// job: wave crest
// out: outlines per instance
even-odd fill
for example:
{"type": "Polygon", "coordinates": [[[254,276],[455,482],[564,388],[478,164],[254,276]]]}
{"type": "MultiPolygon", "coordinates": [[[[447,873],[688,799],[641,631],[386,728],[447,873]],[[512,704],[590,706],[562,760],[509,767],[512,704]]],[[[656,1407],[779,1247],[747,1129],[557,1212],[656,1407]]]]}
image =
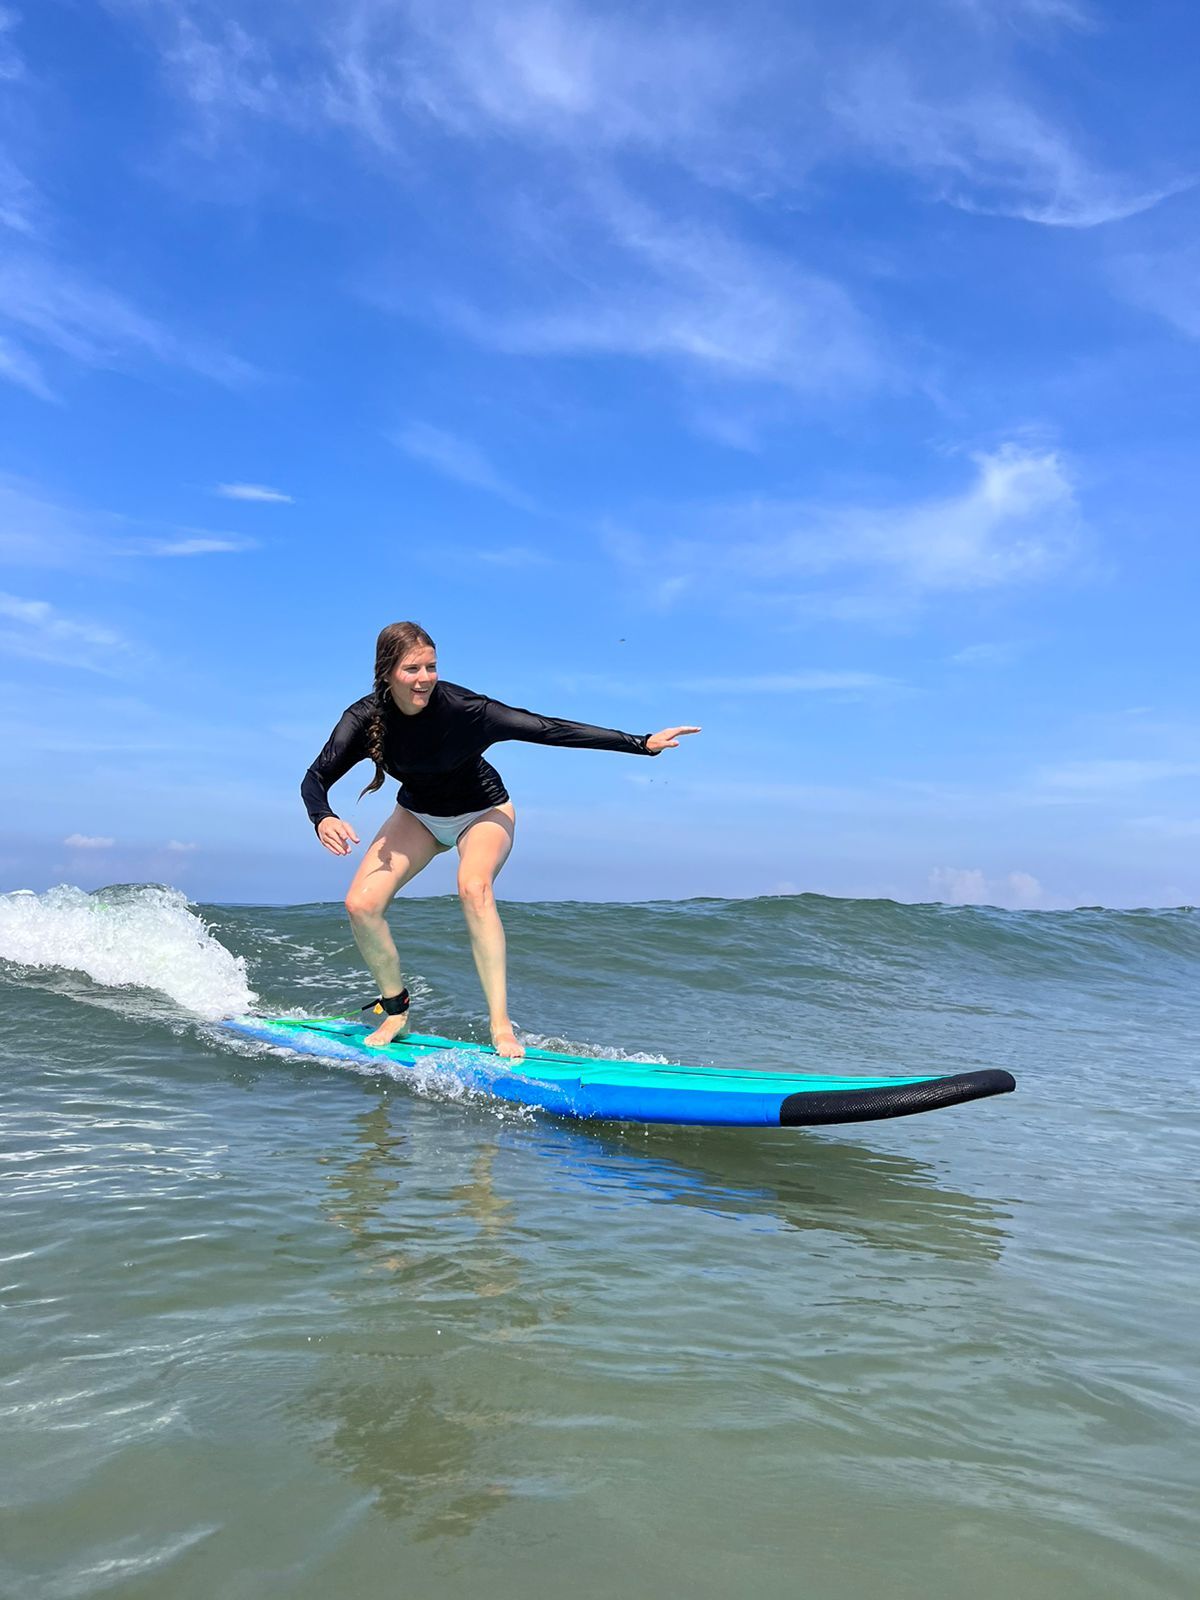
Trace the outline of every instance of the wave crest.
{"type": "Polygon", "coordinates": [[[66,884],[40,894],[22,890],[0,895],[0,959],[27,969],[57,969],[82,973],[104,987],[154,990],[201,1018],[214,1020],[247,1010],[256,998],[248,983],[245,962],[218,942],[181,891],[164,885],[117,885],[90,893],[66,884]]]}

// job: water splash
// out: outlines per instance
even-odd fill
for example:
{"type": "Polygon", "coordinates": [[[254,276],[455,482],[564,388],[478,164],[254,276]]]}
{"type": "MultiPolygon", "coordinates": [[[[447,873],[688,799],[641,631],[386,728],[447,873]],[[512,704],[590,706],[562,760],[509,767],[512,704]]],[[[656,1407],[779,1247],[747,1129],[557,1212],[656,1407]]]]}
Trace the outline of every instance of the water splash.
{"type": "Polygon", "coordinates": [[[545,1035],[518,1027],[517,1035],[522,1043],[527,1047],[563,1054],[582,1059],[592,1059],[654,1065],[671,1065],[670,1059],[662,1054],[628,1050],[575,1040],[562,1036],[545,1035]]]}
{"type": "Polygon", "coordinates": [[[41,894],[20,890],[0,896],[0,959],[19,968],[79,972],[106,988],[154,990],[199,1017],[214,1020],[248,1010],[256,998],[248,983],[245,963],[217,940],[180,891],[163,885],[120,885],[90,893],[64,884],[41,894]]]}

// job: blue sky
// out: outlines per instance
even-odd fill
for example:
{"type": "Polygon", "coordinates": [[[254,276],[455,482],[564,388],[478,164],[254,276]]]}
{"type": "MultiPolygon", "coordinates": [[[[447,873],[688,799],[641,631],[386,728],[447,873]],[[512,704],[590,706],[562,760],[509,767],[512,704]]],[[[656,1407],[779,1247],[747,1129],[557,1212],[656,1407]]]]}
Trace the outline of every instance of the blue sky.
{"type": "MultiPolygon", "coordinates": [[[[694,720],[704,735],[654,762],[505,745],[496,754],[522,818],[504,889],[511,897],[645,897],[802,891],[1042,907],[1200,902],[1200,725],[1195,644],[1200,363],[1200,21],[1190,5],[961,0],[730,7],[346,0],[312,3],[42,2],[0,9],[0,708],[7,799],[0,850],[3,887],[167,880],[199,899],[336,899],[349,869],[318,850],[296,794],[300,776],[345,704],[367,690],[377,627],[414,616],[438,639],[443,675],[513,703],[638,731],[694,720]]],[[[365,769],[334,794],[362,832],[383,820],[391,790],[356,804],[365,769]]],[[[423,882],[445,893],[453,874],[439,862],[423,882]]]]}

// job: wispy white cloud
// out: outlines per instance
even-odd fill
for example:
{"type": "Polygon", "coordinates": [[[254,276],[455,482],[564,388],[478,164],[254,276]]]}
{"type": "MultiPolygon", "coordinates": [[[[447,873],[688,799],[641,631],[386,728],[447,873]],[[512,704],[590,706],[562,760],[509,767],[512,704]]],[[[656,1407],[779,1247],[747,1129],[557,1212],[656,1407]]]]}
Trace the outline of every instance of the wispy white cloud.
{"type": "Polygon", "coordinates": [[[670,14],[601,12],[570,0],[517,0],[506,6],[468,0],[450,14],[433,0],[335,0],[319,9],[291,8],[286,36],[261,20],[255,36],[219,11],[177,0],[169,7],[132,7],[157,33],[168,70],[210,124],[217,115],[266,117],[315,129],[323,121],[346,127],[408,168],[415,131],[426,128],[457,139],[517,142],[581,158],[588,166],[634,154],[668,162],[714,185],[756,194],[795,188],[817,168],[839,163],[853,147],[883,165],[918,172],[952,203],[1060,226],[1091,226],[1146,209],[1190,180],[1190,174],[1155,183],[1110,173],[1089,161],[1050,110],[1037,110],[1018,64],[1016,46],[1065,28],[1081,31],[1098,26],[1092,13],[1074,0],[942,0],[939,19],[899,27],[888,11],[888,55],[864,58],[857,32],[848,37],[840,17],[773,15],[755,30],[694,15],[684,30],[670,14]]]}
{"type": "MultiPolygon", "coordinates": [[[[91,282],[44,254],[25,253],[0,260],[0,320],[22,339],[91,367],[122,368],[143,360],[185,368],[214,381],[231,386],[247,383],[257,375],[249,364],[212,346],[180,336],[112,291],[91,282]]],[[[6,375],[47,399],[49,387],[24,347],[10,344],[6,375]]]]}
{"type": "Polygon", "coordinates": [[[1131,303],[1161,318],[1189,339],[1200,340],[1200,246],[1192,245],[1169,251],[1133,253],[1117,258],[1110,269],[1113,282],[1118,292],[1131,303]]]}
{"type": "Polygon", "coordinates": [[[40,399],[54,402],[58,397],[49,385],[41,368],[31,355],[9,339],[0,336],[0,377],[23,387],[40,399]]]}
{"type": "Polygon", "coordinates": [[[650,690],[638,674],[626,678],[615,674],[577,672],[556,674],[556,681],[572,692],[648,700],[657,697],[664,686],[683,693],[781,695],[824,694],[855,697],[868,694],[887,694],[905,691],[906,685],[896,678],[874,673],[857,671],[811,670],[786,673],[742,673],[732,670],[726,676],[684,676],[659,683],[650,690]]]}
{"type": "MultiPolygon", "coordinates": [[[[178,333],[116,291],[92,280],[46,244],[50,208],[11,149],[0,148],[0,227],[23,237],[20,246],[0,256],[0,376],[45,401],[59,398],[54,384],[47,378],[43,364],[49,352],[91,367],[125,369],[146,361],[188,370],[225,385],[241,385],[257,376],[250,365],[212,342],[178,333]]],[[[26,88],[29,77],[14,38],[19,13],[0,5],[0,88],[26,88]]],[[[0,135],[10,134],[16,119],[0,121],[0,135]]]]}
{"type": "Polygon", "coordinates": [[[1065,568],[1080,542],[1081,520],[1070,472],[1057,452],[1010,443],[973,456],[974,480],[955,494],[892,506],[862,506],[762,500],[686,511],[688,522],[705,530],[706,537],[674,538],[660,530],[652,540],[623,530],[608,530],[607,545],[614,558],[671,597],[702,585],[706,596],[807,609],[847,622],[883,621],[932,596],[996,588],[1045,578],[1065,568]]]}
{"type": "MultiPolygon", "coordinates": [[[[920,808],[878,784],[861,787],[846,785],[808,783],[765,778],[731,778],[708,776],[700,780],[676,777],[671,779],[672,788],[707,802],[717,801],[745,812],[757,806],[781,808],[791,813],[799,811],[815,816],[851,816],[876,819],[893,817],[902,811],[909,816],[920,808]]],[[[623,774],[626,781],[637,786],[644,786],[660,780],[640,768],[623,774]]]]}
{"type": "Polygon", "coordinates": [[[29,75],[16,42],[16,31],[20,18],[13,8],[0,5],[0,93],[5,97],[0,109],[0,228],[31,237],[36,231],[44,210],[41,197],[17,159],[14,132],[18,119],[12,114],[19,92],[27,86],[29,75]]]}
{"type": "MultiPolygon", "coordinates": [[[[888,57],[865,60],[832,18],[769,18],[770,50],[749,30],[695,16],[683,31],[669,15],[604,13],[564,0],[521,0],[501,8],[478,0],[457,7],[452,23],[432,0],[356,0],[325,33],[330,58],[323,112],[393,154],[407,151],[412,124],[429,123],[458,138],[515,140],[584,155],[638,153],[669,161],[713,184],[756,192],[794,188],[816,168],[842,160],[846,138],[886,165],[906,166],[947,188],[944,197],[970,209],[997,210],[1051,225],[1090,226],[1145,209],[1191,180],[1150,184],[1108,173],[1088,161],[1060,124],[1025,95],[1012,53],[995,48],[998,30],[1022,36],[1098,27],[1094,14],[1075,0],[945,0],[936,55],[928,49],[928,29],[890,27],[888,57]],[[917,86],[926,68],[940,57],[960,89],[952,95],[917,86]]],[[[231,103],[258,109],[276,100],[277,80],[260,66],[250,90],[244,72],[253,54],[244,36],[230,40],[224,52],[226,94],[231,103]]],[[[194,96],[212,97],[213,63],[205,56],[194,79],[194,96]]]]}
{"type": "Polygon", "coordinates": [[[897,691],[905,687],[898,679],[870,672],[809,670],[787,673],[745,675],[732,671],[724,677],[702,677],[677,680],[674,686],[682,690],[711,693],[798,694],[825,694],[848,695],[897,691]]]}
{"type": "Polygon", "coordinates": [[[1076,0],[945,0],[950,10],[958,12],[970,20],[991,29],[1021,30],[1031,25],[1045,29],[1066,28],[1079,32],[1097,32],[1101,25],[1094,11],[1076,0]]]}
{"type": "Polygon", "coordinates": [[[132,548],[133,553],[160,558],[190,557],[213,554],[240,553],[258,548],[258,541],[238,537],[198,534],[159,540],[147,540],[132,548]]]}
{"type": "Polygon", "coordinates": [[[266,485],[250,483],[222,483],[215,486],[213,491],[216,495],[232,500],[257,503],[271,503],[294,504],[293,496],[266,485]]]}
{"type": "Polygon", "coordinates": [[[1013,641],[1001,641],[999,642],[982,642],[967,646],[956,652],[949,658],[951,662],[958,665],[979,666],[999,666],[1011,664],[1019,657],[1022,647],[1013,641]]]}
{"type": "Polygon", "coordinates": [[[1138,832],[1169,840],[1189,840],[1200,838],[1200,816],[1175,817],[1158,815],[1150,815],[1131,819],[1128,824],[1130,828],[1138,832]]]}
{"type": "Polygon", "coordinates": [[[36,230],[36,219],[42,208],[34,186],[10,157],[0,150],[0,228],[6,228],[18,234],[33,235],[36,230]]]}
{"type": "Polygon", "coordinates": [[[961,493],[882,514],[869,510],[845,512],[833,519],[839,531],[864,558],[892,567],[920,591],[986,588],[1040,576],[1060,565],[1073,551],[1080,521],[1073,484],[1065,463],[1057,452],[1007,444],[996,450],[972,455],[977,480],[961,493]]]}
{"type": "Polygon", "coordinates": [[[849,135],[879,162],[911,171],[931,184],[938,197],[965,210],[1011,216],[1051,226],[1085,228],[1124,219],[1148,209],[1196,182],[1190,171],[1153,184],[1107,172],[1087,160],[1058,125],[999,82],[974,74],[966,86],[952,90],[920,87],[911,66],[893,55],[863,62],[831,93],[830,107],[849,135]]]}
{"type": "Polygon", "coordinates": [[[1034,775],[1034,784],[1041,788],[1085,795],[1104,796],[1153,784],[1200,777],[1200,761],[1165,759],[1109,758],[1076,761],[1039,769],[1034,775]]]}
{"type": "Polygon", "coordinates": [[[91,621],[82,621],[63,615],[48,601],[0,593],[0,620],[12,626],[0,626],[0,650],[26,658],[67,665],[98,672],[110,672],[117,660],[129,650],[129,644],[118,631],[91,621]]]}
{"type": "Polygon", "coordinates": [[[569,671],[555,671],[550,680],[556,687],[575,697],[586,696],[609,699],[633,700],[648,704],[653,701],[655,690],[649,692],[644,677],[636,672],[626,676],[617,672],[569,671]]]}
{"type": "Polygon", "coordinates": [[[408,455],[442,475],[500,498],[520,509],[533,510],[535,505],[530,498],[514,486],[501,474],[478,446],[461,436],[419,420],[414,420],[397,429],[392,437],[395,444],[408,455]]]}
{"type": "Polygon", "coordinates": [[[772,68],[746,34],[692,15],[687,29],[649,11],[618,13],[562,0],[518,0],[501,7],[477,0],[456,7],[453,17],[431,0],[370,0],[340,10],[340,20],[325,32],[331,52],[323,113],[390,153],[406,152],[414,127],[425,126],[460,139],[518,142],[584,156],[590,165],[600,154],[643,153],[671,160],[716,182],[744,182],[746,172],[760,173],[775,159],[772,145],[748,128],[747,102],[772,68]]]}
{"type": "Polygon", "coordinates": [[[116,558],[168,558],[244,552],[258,548],[258,541],[226,532],[147,521],[109,512],[70,507],[53,502],[36,486],[20,479],[0,476],[0,558],[10,564],[35,567],[101,568],[116,558]],[[130,537],[130,529],[154,528],[153,534],[130,537]]]}
{"type": "Polygon", "coordinates": [[[434,543],[413,542],[408,549],[409,559],[441,571],[450,564],[460,582],[494,588],[505,583],[505,574],[527,574],[534,570],[551,568],[556,565],[556,557],[546,551],[527,544],[498,542],[493,544],[472,545],[453,543],[439,540],[434,543]]]}
{"type": "Polygon", "coordinates": [[[74,621],[64,617],[47,601],[27,599],[0,593],[0,616],[22,623],[50,638],[72,641],[108,648],[124,648],[124,642],[119,634],[108,628],[91,623],[74,621]]]}
{"type": "Polygon", "coordinates": [[[166,850],[176,853],[188,853],[196,851],[199,847],[195,842],[187,842],[171,839],[166,846],[166,850]]]}
{"type": "MultiPolygon", "coordinates": [[[[212,139],[242,140],[248,118],[286,127],[296,137],[328,140],[330,126],[352,136],[352,150],[409,190],[456,146],[471,146],[470,227],[487,232],[492,273],[480,276],[474,249],[432,286],[406,284],[391,304],[408,316],[419,297],[477,343],[520,356],[624,357],[673,371],[698,427],[744,449],[753,430],[734,412],[768,397],[783,404],[918,387],[921,360],[898,330],[885,330],[845,253],[809,249],[799,219],[849,164],[912,174],[935,196],[965,210],[1001,213],[1051,226],[1088,227],[1137,213],[1190,181],[1190,174],[1133,175],[1093,157],[1085,118],[1033,90],[1021,54],[1061,30],[1091,27],[1091,15],[1075,0],[938,0],[911,20],[886,7],[887,57],[862,50],[880,16],[869,2],[859,24],[815,8],[769,10],[752,24],[717,11],[691,15],[686,29],[669,10],[597,8],[574,0],[469,0],[449,9],[433,0],[339,0],[230,14],[208,0],[120,0],[119,9],[153,32],[166,69],[212,139]],[[786,245],[764,246],[763,216],[786,205],[786,245]]],[[[466,440],[417,422],[398,441],[438,472],[527,508],[529,500],[466,440]]]]}
{"type": "Polygon", "coordinates": [[[0,559],[10,565],[59,567],[78,564],[96,555],[95,541],[82,515],[47,498],[39,488],[22,479],[0,475],[0,559]]]}
{"type": "Polygon", "coordinates": [[[286,87],[272,59],[270,44],[265,38],[256,38],[221,5],[206,17],[203,5],[190,5],[187,0],[167,0],[166,5],[136,4],[131,8],[153,16],[163,25],[164,56],[167,66],[198,107],[214,114],[233,108],[261,115],[288,116],[286,87]]]}
{"type": "Polygon", "coordinates": [[[526,545],[499,545],[492,547],[476,547],[465,553],[470,560],[477,560],[490,565],[518,570],[552,565],[552,556],[526,545]]]}
{"type": "Polygon", "coordinates": [[[102,850],[112,848],[116,842],[115,837],[101,836],[90,836],[79,833],[73,833],[62,840],[64,846],[75,849],[92,850],[102,850]]]}
{"type": "Polygon", "coordinates": [[[604,275],[584,274],[585,294],[525,311],[493,307],[459,312],[459,324],[481,341],[514,353],[630,356],[667,361],[718,380],[783,386],[796,392],[826,395],[873,388],[898,379],[898,369],[886,353],[886,342],[845,289],[824,275],[806,270],[792,259],[749,245],[715,224],[672,223],[614,183],[589,186],[573,247],[581,260],[608,255],[604,275]]]}
{"type": "Polygon", "coordinates": [[[19,21],[19,15],[16,10],[6,5],[0,5],[0,82],[16,80],[23,76],[25,69],[24,62],[11,36],[19,21]]]}

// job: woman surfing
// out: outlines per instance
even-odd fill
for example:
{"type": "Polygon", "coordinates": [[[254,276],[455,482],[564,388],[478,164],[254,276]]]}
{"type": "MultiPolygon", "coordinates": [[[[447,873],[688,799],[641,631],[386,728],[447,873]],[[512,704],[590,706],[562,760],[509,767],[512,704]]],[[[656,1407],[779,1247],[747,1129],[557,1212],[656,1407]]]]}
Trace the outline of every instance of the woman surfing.
{"type": "Polygon", "coordinates": [[[492,887],[512,848],[516,814],[500,775],[482,756],[493,743],[508,740],[654,756],[701,729],[682,725],[643,736],[537,715],[439,679],[434,642],[417,623],[403,622],[387,626],[378,635],[373,692],[348,707],[302,782],[301,794],[321,844],[334,855],[346,855],[360,840],[352,826],[334,814],[327,799],[330,787],[363,759],[374,761],[375,773],[358,798],[379,789],[387,776],[401,783],[396,806],[368,848],[344,899],[356,942],[378,986],[383,1020],[364,1043],[381,1047],[408,1030],[409,997],[385,913],[397,892],[452,845],[459,852],[458,889],[469,931],[473,956],[488,1005],[492,1043],[500,1056],[518,1060],[525,1054],[508,1017],[505,938],[492,887]]]}

